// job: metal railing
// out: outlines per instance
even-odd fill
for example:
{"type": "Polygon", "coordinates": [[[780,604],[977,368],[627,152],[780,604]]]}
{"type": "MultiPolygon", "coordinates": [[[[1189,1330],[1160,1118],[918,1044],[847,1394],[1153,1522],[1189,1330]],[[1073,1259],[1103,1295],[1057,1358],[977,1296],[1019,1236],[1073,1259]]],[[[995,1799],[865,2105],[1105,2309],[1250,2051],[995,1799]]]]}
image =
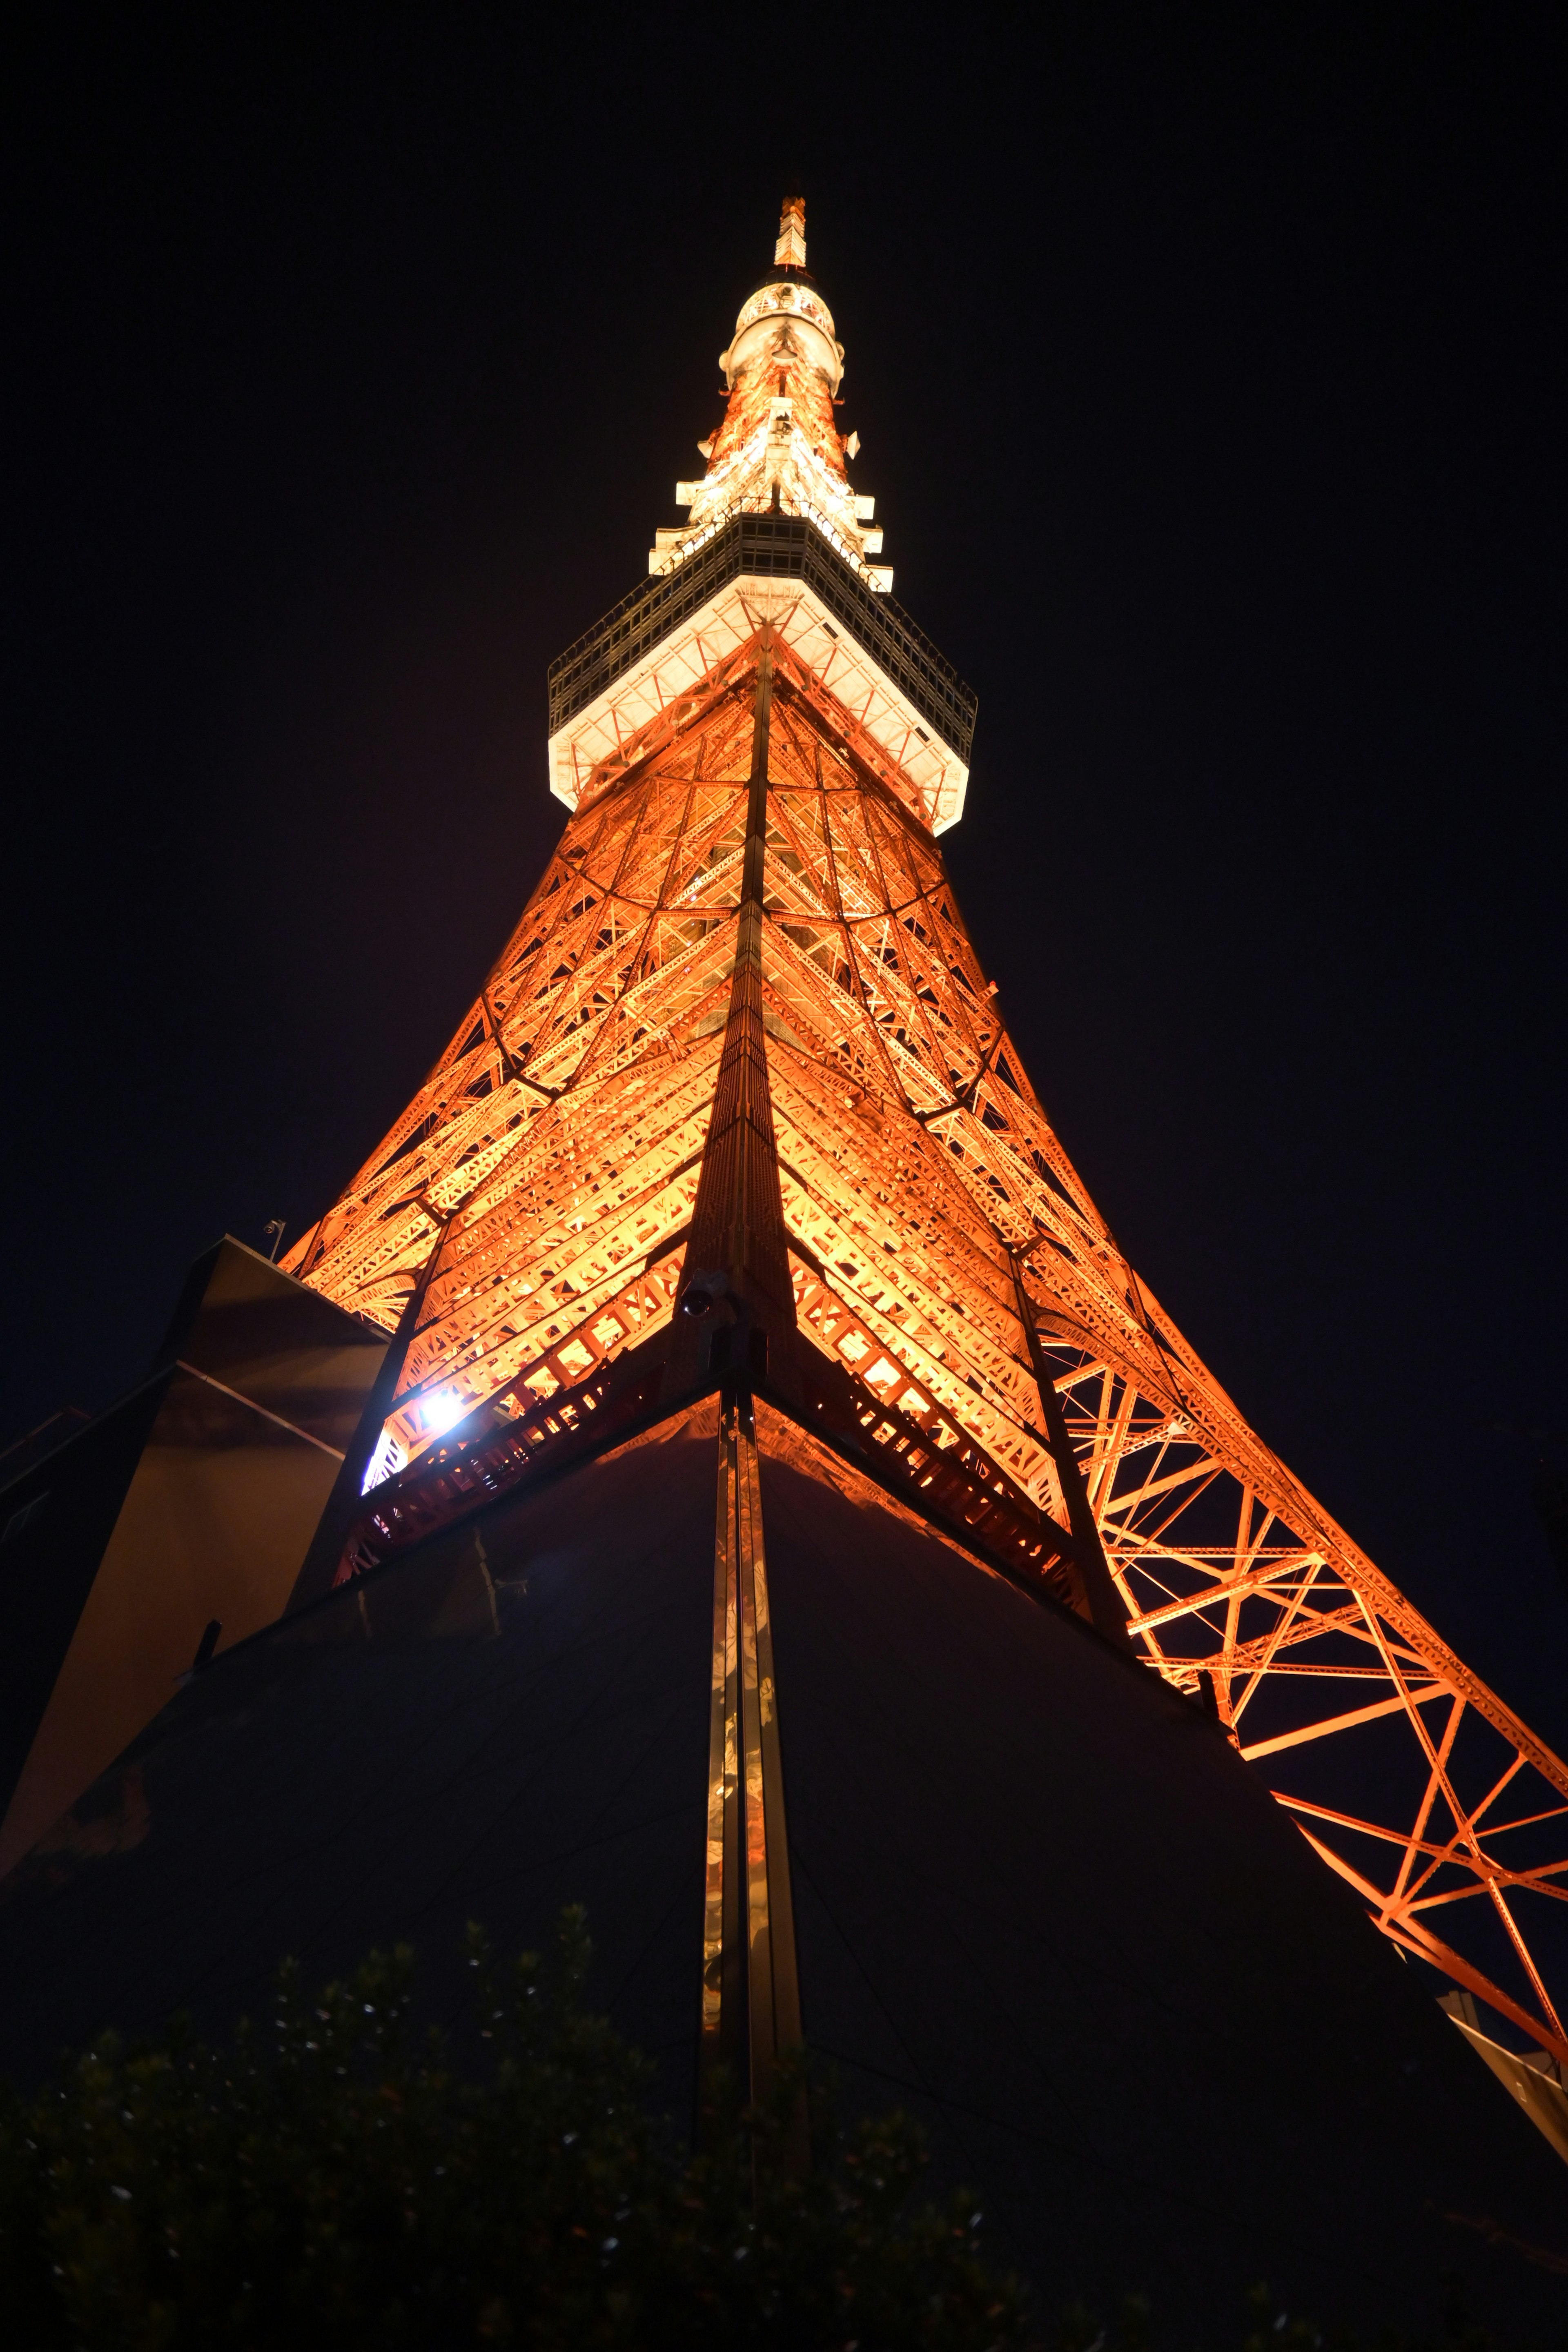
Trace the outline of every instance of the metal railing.
{"type": "Polygon", "coordinates": [[[742,512],[672,570],[634,591],[551,665],[549,672],[549,727],[552,737],[731,581],[743,575],[797,579],[809,587],[959,759],[969,763],[978,698],[893,597],[868,589],[805,517],[742,512]]]}

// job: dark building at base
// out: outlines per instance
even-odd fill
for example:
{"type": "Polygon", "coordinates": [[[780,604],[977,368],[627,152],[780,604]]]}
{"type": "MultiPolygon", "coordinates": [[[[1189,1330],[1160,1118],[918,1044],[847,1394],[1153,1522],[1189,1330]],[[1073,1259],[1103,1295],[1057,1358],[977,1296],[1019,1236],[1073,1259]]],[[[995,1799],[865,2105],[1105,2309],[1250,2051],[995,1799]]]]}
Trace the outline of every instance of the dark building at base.
{"type": "MultiPolygon", "coordinates": [[[[1033,2279],[1044,2304],[1148,2294],[1162,2337],[1198,2342],[1238,2317],[1241,2291],[1265,2278],[1284,2306],[1362,2326],[1434,2326],[1445,2273],[1468,2280],[1473,2309],[1545,2341],[1568,2305],[1563,2168],[1206,1717],[1063,1611],[1043,1607],[920,1522],[765,1403],[756,1416],[805,2036],[850,2106],[908,2106],[930,2129],[939,2176],[975,2190],[994,2258],[1033,2279]]],[[[263,2004],[271,1969],[286,1951],[320,1979],[399,1937],[416,1945],[433,2011],[462,2014],[461,1928],[475,1917],[509,1946],[540,1943],[563,1903],[586,1903],[596,1948],[595,1997],[659,2062],[666,2103],[685,2127],[694,2095],[702,1966],[716,1403],[708,1400],[522,1498],[503,1502],[217,1658],[51,1832],[0,1897],[0,2066],[26,2080],[110,2020],[135,2031],[183,2006],[214,2031],[263,2004]]]]}

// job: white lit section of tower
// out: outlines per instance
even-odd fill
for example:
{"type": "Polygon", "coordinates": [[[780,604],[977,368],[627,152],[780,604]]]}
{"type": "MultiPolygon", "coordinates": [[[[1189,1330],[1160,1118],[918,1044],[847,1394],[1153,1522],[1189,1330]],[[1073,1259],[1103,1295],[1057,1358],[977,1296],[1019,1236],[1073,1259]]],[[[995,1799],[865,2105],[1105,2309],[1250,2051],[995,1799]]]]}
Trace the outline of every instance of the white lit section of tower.
{"type": "Polygon", "coordinates": [[[703,478],[676,485],[676,504],[689,509],[687,524],[659,530],[648,559],[650,573],[667,574],[704,544],[737,512],[772,512],[808,519],[871,589],[890,590],[892,570],[868,560],[881,551],[882,532],[870,527],[875,500],[852,490],[845,464],[858,452],[858,436],[841,436],[834,415],[845,364],[831,313],[805,269],[805,205],[795,197],[784,205],[773,270],[739,312],[732,341],[720,359],[730,397],[720,431],[699,446],[708,465],[703,478]]]}

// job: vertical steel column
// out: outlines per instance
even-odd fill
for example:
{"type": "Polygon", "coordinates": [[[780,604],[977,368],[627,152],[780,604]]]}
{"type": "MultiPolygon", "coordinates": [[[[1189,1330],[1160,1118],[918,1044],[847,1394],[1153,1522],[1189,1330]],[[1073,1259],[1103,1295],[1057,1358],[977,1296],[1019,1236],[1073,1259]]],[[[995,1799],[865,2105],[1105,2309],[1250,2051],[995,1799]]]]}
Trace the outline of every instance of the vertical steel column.
{"type": "Polygon", "coordinates": [[[746,1815],[748,2008],[752,2090],[754,2099],[766,2094],[779,2058],[801,2042],[799,1999],[769,1601],[752,1403],[743,1391],[729,1413],[734,1465],[734,1496],[741,1643],[740,1689],[746,1815]]]}
{"type": "MultiPolygon", "coordinates": [[[[700,2071],[705,2108],[710,2105],[721,2069],[742,2100],[765,2102],[780,2062],[802,2039],[765,1559],[751,1379],[788,1382],[795,1312],[771,1105],[762,992],[773,659],[766,630],[760,643],[742,885],[730,1008],[687,1251],[682,1306],[672,1363],[688,1379],[699,1347],[707,1368],[722,1367],[715,1548],[700,2071]],[[710,1327],[725,1339],[721,1357],[698,1334],[710,1327]]],[[[805,2162],[804,2109],[783,2159],[792,2166],[805,2162]]]]}
{"type": "Polygon", "coordinates": [[[754,2102],[766,2099],[780,2059],[801,2044],[799,1997],[768,1591],[752,1407],[744,1390],[723,1400],[720,1433],[714,1596],[701,2061],[705,2088],[722,2065],[742,2095],[754,2102]]]}
{"type": "Polygon", "coordinates": [[[718,1486],[715,1534],[708,1811],[700,2064],[705,2105],[720,2068],[743,2094],[749,2072],[745,2039],[745,1948],[742,1907],[745,1791],[741,1762],[740,1643],[735,1497],[735,1451],[727,1411],[721,1412],[718,1453],[718,1486]]]}
{"type": "Polygon", "coordinates": [[[763,1014],[763,956],[773,657],[765,634],[759,650],[751,769],[734,966],[728,1017],[686,1255],[683,1281],[721,1274],[734,1304],[743,1307],[754,1328],[772,1335],[775,1355],[784,1335],[794,1331],[795,1311],[771,1105],[763,1014]]]}

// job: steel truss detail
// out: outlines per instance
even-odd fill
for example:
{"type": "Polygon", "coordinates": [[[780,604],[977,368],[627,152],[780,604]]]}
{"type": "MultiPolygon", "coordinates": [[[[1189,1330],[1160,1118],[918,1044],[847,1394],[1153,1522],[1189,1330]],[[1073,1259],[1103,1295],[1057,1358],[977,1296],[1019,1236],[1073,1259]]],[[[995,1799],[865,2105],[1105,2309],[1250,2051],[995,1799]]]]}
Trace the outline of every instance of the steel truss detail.
{"type": "MultiPolygon", "coordinates": [[[[1568,1772],[1265,1449],[1164,1321],[1140,1366],[1129,1349],[1119,1365],[1084,1359],[1058,1375],[1066,1413],[1133,1636],[1152,1665],[1208,1705],[1242,1755],[1260,1771],[1327,1864],[1356,1888],[1384,1932],[1489,2002],[1561,2059],[1568,2051],[1542,1957],[1539,1908],[1568,1901],[1568,1772]]],[[[1058,1330],[1048,1343],[1059,1364],[1069,1355],[1058,1330]]]]}

